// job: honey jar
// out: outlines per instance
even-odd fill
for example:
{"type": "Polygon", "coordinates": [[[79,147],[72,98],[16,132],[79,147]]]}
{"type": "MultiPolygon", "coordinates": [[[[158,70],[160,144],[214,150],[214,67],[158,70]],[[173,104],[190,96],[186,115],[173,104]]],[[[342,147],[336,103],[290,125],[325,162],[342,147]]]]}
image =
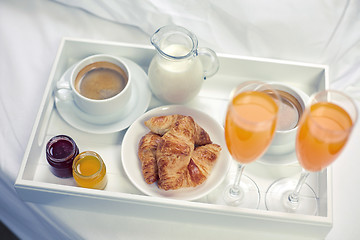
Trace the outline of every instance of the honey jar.
{"type": "Polygon", "coordinates": [[[73,172],[73,176],[78,186],[87,188],[100,189],[104,189],[107,183],[106,167],[100,155],[93,151],[84,151],[76,156],[73,162],[72,168],[73,172]]]}

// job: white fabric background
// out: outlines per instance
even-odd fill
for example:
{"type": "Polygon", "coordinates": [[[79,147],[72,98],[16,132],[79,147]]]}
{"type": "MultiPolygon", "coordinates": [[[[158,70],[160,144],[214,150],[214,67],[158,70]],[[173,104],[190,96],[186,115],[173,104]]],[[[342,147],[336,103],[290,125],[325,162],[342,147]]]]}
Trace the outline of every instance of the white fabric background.
{"type": "MultiPolygon", "coordinates": [[[[191,1],[187,0],[159,0],[145,1],[135,0],[81,1],[59,0],[55,1],[37,0],[29,1],[11,0],[1,0],[0,5],[0,174],[0,219],[23,239],[77,238],[94,239],[100,236],[107,238],[130,238],[134,239],[155,238],[161,233],[164,239],[176,236],[180,239],[184,237],[198,239],[202,236],[208,239],[216,239],[220,236],[237,239],[236,233],[229,230],[211,229],[201,226],[195,229],[180,225],[171,225],[164,230],[158,225],[147,226],[147,222],[137,219],[126,219],[119,216],[107,216],[108,219],[117,223],[98,225],[89,223],[86,232],[84,224],[75,229],[71,224],[87,217],[95,217],[96,213],[80,211],[74,213],[68,210],[22,202],[17,196],[13,187],[57,50],[62,37],[76,37],[103,40],[149,44],[149,37],[157,28],[170,23],[181,25],[193,31],[198,37],[201,46],[212,47],[216,52],[325,64],[330,66],[331,88],[343,89],[356,98],[360,99],[360,1],[313,0],[282,0],[276,1],[226,0],[222,1],[208,0],[191,1]],[[144,231],[135,231],[140,226],[144,231]]],[[[360,180],[359,170],[360,143],[359,136],[360,130],[358,125],[344,153],[346,161],[334,162],[334,226],[326,239],[360,239],[357,217],[360,213],[360,195],[357,184],[360,180]]]]}

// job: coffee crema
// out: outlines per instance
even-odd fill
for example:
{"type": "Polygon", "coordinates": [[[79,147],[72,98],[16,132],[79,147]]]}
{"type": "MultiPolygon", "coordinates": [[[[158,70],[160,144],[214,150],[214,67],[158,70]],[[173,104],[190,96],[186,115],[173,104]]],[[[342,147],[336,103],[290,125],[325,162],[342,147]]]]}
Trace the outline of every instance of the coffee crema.
{"type": "Polygon", "coordinates": [[[113,63],[109,62],[102,61],[93,63],[86,66],[80,70],[75,80],[74,84],[76,91],[86,98],[97,100],[102,100],[114,97],[122,91],[126,87],[128,80],[127,74],[125,72],[121,67],[113,63]]]}
{"type": "Polygon", "coordinates": [[[296,127],[297,126],[301,116],[303,112],[303,109],[299,101],[296,97],[286,91],[278,90],[277,91],[281,98],[281,103],[278,122],[278,130],[290,130],[296,127]]]}

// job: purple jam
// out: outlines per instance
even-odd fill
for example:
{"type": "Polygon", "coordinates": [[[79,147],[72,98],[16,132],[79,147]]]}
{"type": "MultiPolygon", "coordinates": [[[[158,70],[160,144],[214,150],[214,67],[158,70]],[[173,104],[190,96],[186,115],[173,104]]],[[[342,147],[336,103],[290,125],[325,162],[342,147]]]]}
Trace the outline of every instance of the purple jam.
{"type": "Polygon", "coordinates": [[[74,148],[72,143],[67,140],[60,139],[52,144],[49,149],[49,152],[52,157],[58,159],[66,158],[68,156],[72,153],[74,148]]]}
{"type": "Polygon", "coordinates": [[[76,144],[72,138],[68,136],[64,135],[55,136],[49,140],[46,146],[46,158],[51,167],[50,169],[52,173],[56,176],[61,178],[65,178],[72,177],[72,164],[75,157],[79,154],[79,150],[76,144]]]}

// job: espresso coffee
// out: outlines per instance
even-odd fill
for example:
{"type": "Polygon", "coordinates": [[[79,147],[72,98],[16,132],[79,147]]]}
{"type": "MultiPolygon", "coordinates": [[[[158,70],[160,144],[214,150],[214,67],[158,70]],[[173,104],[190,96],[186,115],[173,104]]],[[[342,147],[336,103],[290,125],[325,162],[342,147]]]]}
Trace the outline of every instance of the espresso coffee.
{"type": "Polygon", "coordinates": [[[280,90],[276,90],[282,99],[279,113],[278,126],[278,130],[290,130],[296,127],[297,126],[301,116],[303,112],[302,106],[301,105],[297,98],[291,94],[285,91],[280,90]]]}
{"type": "Polygon", "coordinates": [[[76,90],[84,97],[96,100],[102,100],[114,97],[122,91],[125,87],[128,81],[127,75],[123,69],[119,66],[110,62],[104,62],[96,62],[88,65],[82,69],[81,69],[76,78],[74,84],[76,90]]]}

